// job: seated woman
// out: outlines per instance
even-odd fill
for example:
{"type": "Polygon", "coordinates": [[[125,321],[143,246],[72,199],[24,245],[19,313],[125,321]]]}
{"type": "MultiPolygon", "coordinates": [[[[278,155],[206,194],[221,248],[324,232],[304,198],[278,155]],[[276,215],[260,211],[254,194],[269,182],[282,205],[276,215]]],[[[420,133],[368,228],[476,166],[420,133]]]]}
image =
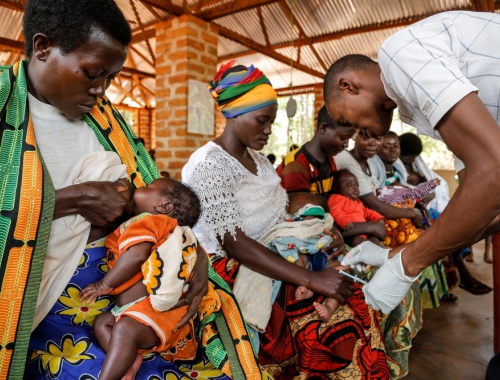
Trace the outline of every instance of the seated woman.
{"type": "MultiPolygon", "coordinates": [[[[2,184],[9,191],[0,197],[1,221],[3,236],[0,303],[0,373],[14,379],[97,379],[106,355],[91,332],[95,316],[114,307],[114,297],[104,296],[91,303],[82,303],[77,295],[86,284],[100,280],[108,270],[102,238],[112,232],[131,211],[132,188],[144,187],[160,175],[144,147],[127,124],[105,96],[105,91],[124,65],[132,35],[128,23],[114,1],[110,0],[27,0],[23,23],[27,59],[1,68],[0,83],[2,142],[0,152],[10,163],[0,168],[2,184]],[[118,181],[103,169],[101,159],[89,163],[91,176],[83,184],[69,181],[71,170],[81,158],[93,152],[107,153],[113,151],[120,165],[125,164],[124,179],[118,181]],[[74,221],[70,229],[63,226],[74,221]]],[[[238,369],[238,352],[235,361],[224,350],[224,338],[217,332],[223,329],[238,333],[225,342],[241,341],[246,368],[259,378],[261,372],[248,340],[246,330],[241,324],[241,316],[229,290],[209,266],[206,254],[199,249],[197,262],[191,277],[190,289],[176,306],[191,305],[179,325],[183,325],[196,315],[200,302],[208,287],[207,274],[228,307],[211,319],[200,320],[204,337],[196,361],[177,366],[156,355],[148,355],[136,376],[137,380],[174,376],[179,378],[192,371],[218,379],[231,377],[233,367],[238,369]]]]}
{"type": "MultiPolygon", "coordinates": [[[[387,203],[392,203],[395,198],[389,195],[384,198],[383,191],[398,184],[404,188],[414,187],[407,182],[407,174],[404,166],[400,159],[400,148],[398,136],[393,132],[389,132],[385,137],[377,156],[370,159],[375,169],[374,174],[382,185],[381,189],[377,189],[378,198],[387,203]]],[[[445,268],[441,260],[427,268],[422,272],[420,284],[420,288],[422,295],[422,308],[433,308],[438,307],[440,303],[440,299],[447,301],[456,301],[458,298],[449,292],[446,280],[445,268]]],[[[411,190],[409,188],[410,193],[417,191],[416,195],[422,194],[421,199],[426,199],[428,192],[419,192],[418,189],[423,190],[422,185],[411,190]]],[[[401,200],[400,207],[408,207],[413,208],[415,204],[415,200],[410,197],[410,203],[401,200]]],[[[436,188],[437,181],[433,181],[427,182],[428,190],[432,188],[436,188]]]]}
{"type": "MultiPolygon", "coordinates": [[[[358,134],[355,140],[355,148],[350,151],[343,151],[334,158],[338,169],[346,169],[357,176],[359,184],[360,200],[367,207],[381,214],[387,221],[387,237],[383,245],[397,244],[401,245],[411,241],[419,236],[420,232],[415,225],[421,226],[421,215],[412,209],[399,208],[380,201],[375,195],[375,190],[380,186],[374,174],[375,168],[369,159],[375,156],[379,150],[383,140],[383,137],[375,137],[368,134],[358,134]]],[[[415,282],[402,303],[388,315],[384,316],[380,321],[388,355],[391,359],[390,364],[392,377],[402,377],[408,373],[408,357],[412,339],[418,332],[422,326],[421,295],[419,285],[415,282]]],[[[376,271],[370,271],[368,279],[373,277],[376,271]]]]}
{"type": "MultiPolygon", "coordinates": [[[[401,159],[404,163],[406,168],[410,174],[409,181],[413,184],[418,184],[426,180],[430,177],[434,177],[435,173],[429,169],[420,156],[423,149],[422,143],[419,137],[412,133],[405,133],[399,137],[401,152],[401,159]]],[[[467,268],[464,262],[463,255],[468,253],[471,249],[467,249],[452,255],[450,260],[444,265],[447,265],[447,279],[450,290],[458,284],[463,289],[473,294],[478,295],[486,294],[492,291],[492,288],[473,277],[467,268]],[[455,275],[458,269],[459,276],[455,275]]],[[[442,185],[438,187],[435,198],[430,200],[426,207],[428,208],[431,216],[431,221],[437,219],[439,215],[447,205],[449,201],[449,192],[442,179],[442,185]]]]}
{"type": "Polygon", "coordinates": [[[378,377],[388,379],[390,375],[379,328],[374,313],[365,303],[360,286],[349,281],[334,268],[313,272],[288,262],[257,242],[262,235],[286,218],[287,194],[280,184],[280,178],[268,160],[258,153],[267,143],[277,111],[277,97],[268,80],[257,68],[240,66],[231,61],[220,69],[210,86],[210,90],[227,120],[223,134],[194,153],[182,172],[182,177],[197,193],[203,206],[203,211],[198,227],[194,230],[207,251],[212,254],[213,266],[229,285],[233,284],[241,263],[254,271],[282,282],[266,331],[260,334],[259,360],[276,379],[319,377],[333,379],[378,377]],[[328,296],[342,303],[328,322],[323,322],[314,308],[314,302],[323,303],[328,296]],[[315,292],[314,296],[300,301],[295,300],[296,286],[305,286],[315,292]]]}

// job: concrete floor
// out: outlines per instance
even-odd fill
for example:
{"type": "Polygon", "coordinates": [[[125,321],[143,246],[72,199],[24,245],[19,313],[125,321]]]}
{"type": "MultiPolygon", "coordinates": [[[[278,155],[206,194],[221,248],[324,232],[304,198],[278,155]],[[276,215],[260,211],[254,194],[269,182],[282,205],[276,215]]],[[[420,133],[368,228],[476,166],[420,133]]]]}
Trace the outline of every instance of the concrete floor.
{"type": "MultiPolygon", "coordinates": [[[[437,379],[441,380],[484,379],[487,365],[493,354],[493,292],[486,295],[475,296],[457,287],[451,292],[459,298],[455,303],[442,302],[440,308],[424,311],[424,322],[423,327],[414,340],[410,355],[410,373],[404,380],[437,379]]],[[[484,244],[480,242],[474,246],[474,263],[467,263],[469,270],[475,277],[488,285],[493,287],[493,279],[492,266],[483,261],[484,244]]]]}

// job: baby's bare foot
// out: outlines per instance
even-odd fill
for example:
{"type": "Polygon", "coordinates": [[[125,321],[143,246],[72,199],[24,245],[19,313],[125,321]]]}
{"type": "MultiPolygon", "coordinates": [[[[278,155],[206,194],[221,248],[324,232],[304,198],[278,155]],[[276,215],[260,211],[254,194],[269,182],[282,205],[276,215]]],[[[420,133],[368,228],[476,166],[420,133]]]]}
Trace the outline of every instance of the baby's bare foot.
{"type": "Polygon", "coordinates": [[[121,379],[122,380],[134,380],[137,373],[142,363],[143,359],[141,354],[137,354],[137,356],[133,364],[121,379]]]}
{"type": "Polygon", "coordinates": [[[306,287],[304,286],[298,286],[295,293],[295,299],[298,300],[302,300],[310,298],[314,293],[306,287]]]}
{"type": "Polygon", "coordinates": [[[313,305],[318,313],[320,317],[321,320],[325,322],[329,321],[334,312],[332,308],[327,305],[314,302],[313,305]]]}
{"type": "Polygon", "coordinates": [[[484,256],[484,261],[487,263],[493,263],[493,257],[492,259],[491,254],[485,253],[484,256]]]}

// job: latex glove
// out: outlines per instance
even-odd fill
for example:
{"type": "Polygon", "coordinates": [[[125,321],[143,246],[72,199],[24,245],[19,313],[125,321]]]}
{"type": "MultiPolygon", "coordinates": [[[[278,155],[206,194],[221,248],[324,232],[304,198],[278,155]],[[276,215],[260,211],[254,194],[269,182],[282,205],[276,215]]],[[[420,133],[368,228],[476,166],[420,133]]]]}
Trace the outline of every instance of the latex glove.
{"type": "Polygon", "coordinates": [[[419,276],[412,278],[405,275],[401,259],[401,254],[404,249],[381,266],[369,283],[362,288],[365,295],[365,300],[367,304],[372,306],[376,310],[380,310],[386,314],[390,313],[401,301],[408,292],[412,284],[419,276]]]}
{"type": "Polygon", "coordinates": [[[386,249],[379,246],[369,241],[367,241],[353,248],[347,253],[342,261],[342,265],[347,266],[355,265],[361,263],[377,267],[380,267],[386,263],[390,249],[386,249]]]}

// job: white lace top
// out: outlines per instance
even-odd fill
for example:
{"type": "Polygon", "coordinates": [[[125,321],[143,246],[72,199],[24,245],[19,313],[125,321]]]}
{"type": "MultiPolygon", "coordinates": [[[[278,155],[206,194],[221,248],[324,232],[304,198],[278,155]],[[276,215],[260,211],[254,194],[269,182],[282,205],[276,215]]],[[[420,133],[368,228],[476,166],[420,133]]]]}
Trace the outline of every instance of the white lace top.
{"type": "Polygon", "coordinates": [[[252,174],[238,161],[215,143],[210,142],[193,153],[182,171],[182,180],[193,188],[200,198],[203,208],[201,218],[193,230],[208,253],[226,256],[217,239],[218,237],[222,240],[225,233],[230,232],[234,237],[236,228],[241,228],[247,236],[253,239],[258,239],[268,230],[277,224],[283,222],[286,216],[287,193],[280,185],[280,178],[267,158],[248,148],[249,153],[257,165],[257,175],[252,174]]]}

